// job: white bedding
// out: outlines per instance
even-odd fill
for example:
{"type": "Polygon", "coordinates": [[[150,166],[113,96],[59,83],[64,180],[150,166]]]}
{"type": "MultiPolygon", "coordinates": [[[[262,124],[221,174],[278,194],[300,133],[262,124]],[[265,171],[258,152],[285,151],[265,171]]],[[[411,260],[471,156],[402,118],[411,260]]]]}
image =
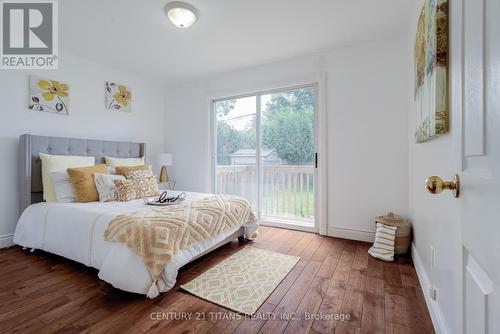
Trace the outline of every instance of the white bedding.
{"type": "MultiPolygon", "coordinates": [[[[151,278],[143,262],[124,243],[104,241],[104,231],[109,221],[119,214],[153,209],[154,207],[146,206],[141,199],[129,202],[55,203],[39,203],[29,206],[22,214],[17,225],[14,237],[14,243],[24,247],[39,249],[50,252],[98,269],[100,278],[117,288],[131,292],[146,294],[151,284],[151,278]]],[[[256,222],[251,222],[242,227],[238,227],[228,230],[217,236],[197,243],[175,255],[165,269],[162,276],[166,286],[161,292],[167,291],[175,285],[178,269],[203,253],[229,237],[240,233],[240,230],[249,229],[249,235],[256,229],[256,222]]],[[[186,200],[191,201],[204,198],[210,194],[187,192],[186,200]]],[[[179,192],[169,191],[169,194],[179,194],[179,192]]]]}

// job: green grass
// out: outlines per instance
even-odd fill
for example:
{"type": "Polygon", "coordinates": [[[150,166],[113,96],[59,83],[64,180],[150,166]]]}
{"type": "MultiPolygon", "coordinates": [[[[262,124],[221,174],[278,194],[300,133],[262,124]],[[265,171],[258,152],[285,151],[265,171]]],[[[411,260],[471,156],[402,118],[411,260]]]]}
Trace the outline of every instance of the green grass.
{"type": "Polygon", "coordinates": [[[312,189],[297,192],[289,190],[285,190],[271,191],[264,194],[262,205],[263,205],[263,214],[268,216],[289,217],[293,217],[293,216],[305,218],[314,218],[314,193],[312,189]]]}

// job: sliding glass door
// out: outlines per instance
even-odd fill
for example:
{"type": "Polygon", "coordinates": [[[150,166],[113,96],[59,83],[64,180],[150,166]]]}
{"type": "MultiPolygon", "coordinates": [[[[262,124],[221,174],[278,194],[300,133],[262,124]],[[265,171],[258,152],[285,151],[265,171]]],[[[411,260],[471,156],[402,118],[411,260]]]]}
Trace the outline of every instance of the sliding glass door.
{"type": "Polygon", "coordinates": [[[213,144],[215,155],[215,172],[214,179],[216,192],[244,196],[250,201],[257,212],[261,221],[273,225],[281,225],[314,228],[315,191],[314,187],[316,155],[315,142],[315,105],[316,93],[314,85],[290,89],[267,92],[240,97],[217,100],[213,102],[215,140],[213,144]]]}

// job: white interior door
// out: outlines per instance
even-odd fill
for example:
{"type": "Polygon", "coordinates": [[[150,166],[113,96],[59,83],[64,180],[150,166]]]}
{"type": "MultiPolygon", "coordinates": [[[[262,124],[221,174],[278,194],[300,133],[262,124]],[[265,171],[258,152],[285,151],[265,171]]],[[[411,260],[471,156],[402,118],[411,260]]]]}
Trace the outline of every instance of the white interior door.
{"type": "Polygon", "coordinates": [[[464,0],[450,3],[454,14],[451,19],[464,22],[452,22],[452,57],[460,60],[461,66],[455,67],[452,73],[452,80],[462,80],[462,84],[458,87],[461,92],[455,95],[452,105],[461,109],[458,119],[452,120],[461,126],[456,128],[462,136],[455,136],[457,140],[456,147],[460,162],[461,195],[458,199],[459,215],[462,229],[463,259],[463,298],[464,332],[472,334],[489,333],[500,333],[500,38],[500,21],[497,16],[500,11],[500,0],[464,0]]]}

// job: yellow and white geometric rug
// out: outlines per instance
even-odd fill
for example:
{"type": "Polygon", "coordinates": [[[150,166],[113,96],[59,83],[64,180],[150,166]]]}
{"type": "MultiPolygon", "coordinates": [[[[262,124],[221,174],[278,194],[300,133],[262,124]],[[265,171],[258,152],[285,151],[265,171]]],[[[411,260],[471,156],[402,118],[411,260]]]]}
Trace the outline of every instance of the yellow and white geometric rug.
{"type": "Polygon", "coordinates": [[[299,257],[282,254],[252,247],[246,247],[210,269],[181,287],[196,296],[232,310],[248,315],[253,315],[295,265],[299,262],[299,257]]]}

